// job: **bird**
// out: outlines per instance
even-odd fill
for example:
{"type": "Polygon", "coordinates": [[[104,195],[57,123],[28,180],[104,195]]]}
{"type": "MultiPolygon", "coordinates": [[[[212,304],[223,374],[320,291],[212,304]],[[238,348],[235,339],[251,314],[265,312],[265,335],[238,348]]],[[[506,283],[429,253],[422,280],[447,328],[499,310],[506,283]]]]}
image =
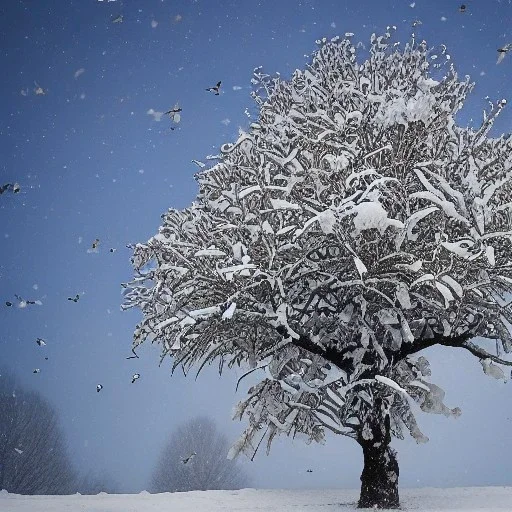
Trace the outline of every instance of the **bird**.
{"type": "Polygon", "coordinates": [[[35,374],[40,373],[40,369],[38,368],[37,368],[33,370],[34,375],[35,374]]]}
{"type": "Polygon", "coordinates": [[[466,6],[465,4],[461,4],[459,8],[459,12],[463,13],[466,12],[466,6]]]}
{"type": "Polygon", "coordinates": [[[181,457],[181,462],[184,464],[186,464],[192,460],[195,455],[197,455],[196,452],[192,452],[189,456],[185,457],[181,457]]]}
{"type": "Polygon", "coordinates": [[[5,301],[5,305],[9,307],[10,307],[14,304],[13,303],[9,301],[5,301]]]}
{"type": "Polygon", "coordinates": [[[110,248],[109,252],[112,253],[116,252],[116,249],[114,248],[110,248]]]}
{"type": "Polygon", "coordinates": [[[38,95],[46,95],[46,90],[43,89],[38,83],[34,81],[35,86],[34,91],[35,94],[38,95]]]}
{"type": "Polygon", "coordinates": [[[19,301],[18,307],[21,308],[26,308],[28,304],[29,305],[33,305],[37,304],[38,305],[42,305],[42,302],[39,300],[26,300],[24,299],[20,296],[15,294],[16,299],[19,301]]]}
{"type": "Polygon", "coordinates": [[[497,64],[500,64],[508,51],[512,50],[512,43],[509,43],[502,47],[497,50],[499,54],[498,57],[497,64]]]}
{"type": "Polygon", "coordinates": [[[46,346],[46,342],[41,338],[36,338],[36,343],[41,347],[46,346]]]}
{"type": "Polygon", "coordinates": [[[223,82],[219,81],[216,85],[212,87],[206,88],[206,91],[213,92],[214,92],[215,95],[219,95],[220,91],[221,83],[223,82]]]}
{"type": "Polygon", "coordinates": [[[15,450],[18,454],[22,454],[23,452],[23,450],[21,450],[18,448],[14,448],[14,452],[15,450]]]}
{"type": "Polygon", "coordinates": [[[307,469],[306,471],[307,473],[311,473],[314,471],[311,469],[307,469]]]}
{"type": "Polygon", "coordinates": [[[182,109],[177,103],[173,108],[164,113],[164,115],[169,115],[170,119],[176,123],[179,123],[181,119],[181,115],[180,112],[182,112],[182,109]]]}
{"type": "Polygon", "coordinates": [[[74,298],[70,297],[67,298],[68,301],[78,302],[79,298],[80,298],[79,294],[76,294],[76,296],[74,298]]]}
{"type": "Polygon", "coordinates": [[[122,23],[123,21],[123,15],[120,15],[118,16],[112,20],[112,23],[122,23]]]}
{"type": "Polygon", "coordinates": [[[96,390],[98,393],[103,389],[103,385],[101,384],[97,384],[96,389],[96,390]]]}
{"type": "Polygon", "coordinates": [[[10,189],[11,189],[13,193],[18,193],[20,190],[20,185],[17,183],[11,184],[13,183],[7,183],[1,186],[0,187],[0,195],[9,190],[10,189]]]}
{"type": "Polygon", "coordinates": [[[132,377],[132,383],[133,383],[140,378],[140,374],[139,373],[135,373],[132,377]]]}

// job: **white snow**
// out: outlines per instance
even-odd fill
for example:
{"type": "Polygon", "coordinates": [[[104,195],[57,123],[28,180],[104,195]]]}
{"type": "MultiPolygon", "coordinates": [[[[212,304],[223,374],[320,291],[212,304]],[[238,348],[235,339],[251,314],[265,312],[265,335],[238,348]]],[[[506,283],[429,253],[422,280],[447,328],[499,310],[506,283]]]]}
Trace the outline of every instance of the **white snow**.
{"type": "Polygon", "coordinates": [[[357,214],[353,220],[355,229],[354,234],[356,237],[361,231],[374,228],[379,230],[380,234],[383,235],[389,225],[398,228],[403,228],[403,224],[397,220],[388,218],[388,214],[379,202],[367,201],[357,205],[351,210],[357,214]]]}
{"type": "Polygon", "coordinates": [[[225,320],[231,319],[236,309],[236,303],[234,302],[233,301],[230,305],[222,315],[222,319],[225,320]]]}
{"type": "MultiPolygon", "coordinates": [[[[296,512],[300,511],[317,512],[357,512],[356,504],[359,494],[359,490],[306,490],[275,490],[244,489],[232,491],[200,491],[154,494],[143,491],[139,494],[112,495],[104,493],[92,496],[81,495],[59,496],[23,496],[0,491],[0,510],[12,512],[64,512],[73,511],[96,512],[158,512],[162,511],[185,512],[278,512],[296,512]]],[[[446,488],[402,489],[400,493],[402,509],[420,512],[510,512],[512,500],[512,487],[473,487],[471,488],[446,488]]]]}
{"type": "Polygon", "coordinates": [[[390,387],[403,394],[408,396],[408,395],[407,391],[400,386],[393,380],[381,375],[376,375],[374,379],[390,387]]]}

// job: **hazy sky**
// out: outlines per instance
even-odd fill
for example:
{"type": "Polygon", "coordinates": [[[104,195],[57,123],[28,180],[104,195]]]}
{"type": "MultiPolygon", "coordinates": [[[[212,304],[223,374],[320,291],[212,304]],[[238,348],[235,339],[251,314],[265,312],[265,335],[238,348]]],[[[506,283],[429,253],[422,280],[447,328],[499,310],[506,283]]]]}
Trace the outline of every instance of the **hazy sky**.
{"type": "MultiPolygon", "coordinates": [[[[59,410],[72,454],[81,468],[109,472],[127,491],[144,489],[163,442],[174,426],[196,414],[210,414],[233,442],[245,424],[231,421],[231,409],[247,390],[247,385],[235,396],[236,371],[219,378],[215,371],[207,371],[197,380],[169,374],[170,359],[159,366],[159,348],[143,347],[138,360],[129,360],[132,332],[139,317],[136,311],[121,312],[121,283],[132,277],[127,243],[146,240],[157,232],[161,215],[167,208],[188,206],[198,190],[192,176],[198,168],[190,161],[218,153],[219,145],[236,139],[239,127],[247,127],[257,112],[249,96],[252,70],[261,64],[265,71],[288,77],[295,68],[303,68],[318,38],[355,33],[354,40],[367,42],[372,31],[383,33],[387,25],[397,25],[397,40],[408,40],[413,20],[421,20],[415,31],[431,45],[446,44],[461,76],[468,74],[478,83],[460,119],[464,124],[480,117],[486,97],[510,100],[493,133],[512,131],[512,53],[496,66],[497,48],[512,41],[512,6],[510,0],[468,1],[465,14],[458,12],[460,2],[449,0],[270,0],[252,1],[172,0],[8,0],[0,5],[2,92],[0,99],[0,184],[19,181],[22,191],[17,195],[7,192],[0,196],[0,363],[11,366],[25,385],[38,388],[59,410]],[[183,109],[180,123],[173,126],[167,117],[157,123],[147,110],[167,111],[178,102],[183,109]],[[21,308],[3,306],[5,301],[15,302],[14,294],[44,303],[21,308]],[[204,91],[221,79],[220,96],[204,91]],[[97,237],[100,241],[98,253],[86,252],[97,237]],[[35,345],[37,336],[47,340],[46,348],[35,345]],[[142,375],[134,385],[130,381],[134,371],[142,375]],[[78,303],[66,300],[78,293],[78,303]],[[95,388],[99,382],[105,387],[99,394],[95,388]],[[47,94],[34,93],[38,86],[47,94]],[[121,14],[121,23],[112,23],[121,14]]],[[[445,387],[448,407],[460,406],[464,413],[457,419],[418,414],[421,429],[432,441],[418,447],[411,439],[393,442],[399,453],[402,486],[443,486],[512,483],[512,384],[505,385],[484,375],[478,362],[460,351],[430,350],[434,382],[445,387]]],[[[286,439],[276,442],[269,458],[262,451],[252,463],[240,459],[254,476],[254,487],[358,487],[363,455],[354,441],[330,436],[325,447],[286,439]]]]}

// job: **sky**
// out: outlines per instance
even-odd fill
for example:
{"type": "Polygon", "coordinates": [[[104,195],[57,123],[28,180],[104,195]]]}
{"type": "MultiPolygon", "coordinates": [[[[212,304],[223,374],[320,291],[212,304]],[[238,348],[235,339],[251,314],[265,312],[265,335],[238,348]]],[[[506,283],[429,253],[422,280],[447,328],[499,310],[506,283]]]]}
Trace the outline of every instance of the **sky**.
{"type": "MultiPolygon", "coordinates": [[[[274,0],[213,2],[209,0],[38,0],[11,0],[0,4],[0,66],[3,72],[0,102],[0,184],[19,182],[20,193],[5,192],[0,197],[0,363],[14,370],[23,385],[38,390],[58,409],[73,459],[81,469],[109,473],[125,492],[145,489],[161,448],[174,427],[198,414],[211,416],[234,443],[245,424],[231,421],[232,407],[245,396],[249,382],[235,393],[239,369],[220,376],[213,367],[197,378],[170,373],[170,359],[159,366],[160,347],[143,346],[137,359],[129,359],[133,329],[140,317],[138,311],[120,311],[122,284],[132,277],[128,244],[147,240],[157,232],[162,212],[191,205],[197,191],[194,159],[203,161],[256,119],[257,110],[250,96],[252,70],[260,65],[267,73],[289,77],[295,68],[304,68],[318,38],[355,33],[354,41],[368,42],[372,32],[383,33],[388,25],[397,25],[396,41],[408,41],[414,20],[416,34],[431,46],[446,45],[460,76],[469,75],[477,84],[458,120],[464,125],[477,123],[488,100],[512,99],[512,52],[497,66],[497,49],[512,41],[512,6],[510,0],[467,1],[465,13],[459,13],[460,2],[449,0],[274,0]],[[165,112],[178,103],[182,109],[180,123],[147,112],[165,112]],[[43,303],[19,308],[13,295],[43,303]],[[205,89],[222,80],[219,96],[205,89]],[[44,348],[36,345],[38,336],[48,343],[44,348]],[[136,371],[142,376],[132,385],[131,378],[136,371]],[[99,239],[97,251],[91,251],[94,239],[99,239]],[[66,300],[79,294],[78,302],[66,300]]],[[[455,419],[419,414],[418,423],[431,442],[418,446],[411,439],[393,442],[399,453],[401,486],[512,485],[512,387],[485,376],[478,361],[454,349],[429,349],[434,381],[446,390],[448,407],[462,407],[462,417],[455,419]]],[[[282,439],[276,442],[269,457],[260,452],[253,462],[239,458],[258,488],[358,488],[363,455],[354,441],[331,435],[324,446],[304,444],[301,440],[282,439]]],[[[512,132],[512,111],[508,106],[494,127],[492,135],[512,132]]]]}

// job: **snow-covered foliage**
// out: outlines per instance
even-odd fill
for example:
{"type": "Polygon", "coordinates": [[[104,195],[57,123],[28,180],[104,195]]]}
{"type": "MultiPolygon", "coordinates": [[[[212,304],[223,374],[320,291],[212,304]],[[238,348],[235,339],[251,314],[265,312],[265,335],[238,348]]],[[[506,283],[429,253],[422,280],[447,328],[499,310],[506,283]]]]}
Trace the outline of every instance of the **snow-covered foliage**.
{"type": "Polygon", "coordinates": [[[417,426],[410,404],[415,400],[424,411],[456,416],[461,412],[443,405],[444,392],[429,381],[430,371],[426,357],[413,355],[434,344],[465,348],[482,360],[486,373],[508,362],[500,354],[512,352],[512,313],[507,296],[512,290],[512,138],[490,138],[489,131],[506,101],[493,105],[478,129],[457,127],[455,117],[473,86],[468,77],[461,81],[443,48],[435,61],[425,42],[393,43],[389,32],[381,37],[372,36],[368,58],[362,62],[350,38],[319,41],[319,46],[306,70],[296,70],[290,80],[267,76],[257,68],[253,81],[260,118],[232,144],[224,144],[218,164],[197,174],[199,193],[191,208],[167,211],[157,235],[135,247],[133,261],[137,276],[127,286],[125,308],[138,306],[144,314],[134,334],[134,345],[155,340],[183,371],[218,360],[220,366],[246,365],[263,377],[236,410],[236,417],[247,416],[250,425],[230,454],[253,453],[265,437],[268,447],[277,433],[304,434],[310,440],[322,441],[325,428],[359,439],[371,439],[372,416],[391,417],[391,433],[402,438],[404,427],[419,443],[427,440],[417,426]],[[496,339],[497,354],[491,354],[470,340],[478,336],[496,339]],[[373,408],[378,395],[382,410],[377,414],[373,408]]]}

